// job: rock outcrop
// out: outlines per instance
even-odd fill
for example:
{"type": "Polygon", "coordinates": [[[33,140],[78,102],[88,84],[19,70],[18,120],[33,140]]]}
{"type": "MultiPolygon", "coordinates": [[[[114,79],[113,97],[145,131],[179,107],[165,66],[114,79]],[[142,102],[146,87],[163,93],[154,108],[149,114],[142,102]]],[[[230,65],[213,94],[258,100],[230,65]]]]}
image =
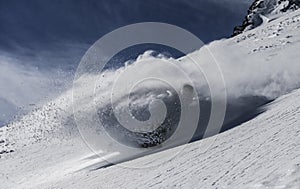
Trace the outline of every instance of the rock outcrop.
{"type": "Polygon", "coordinates": [[[300,6],[300,0],[255,0],[253,4],[249,7],[248,13],[243,22],[242,25],[238,26],[235,27],[232,36],[235,36],[252,29],[255,28],[260,25],[264,22],[265,18],[271,17],[277,14],[283,13],[291,10],[292,11],[298,9],[300,6]]]}

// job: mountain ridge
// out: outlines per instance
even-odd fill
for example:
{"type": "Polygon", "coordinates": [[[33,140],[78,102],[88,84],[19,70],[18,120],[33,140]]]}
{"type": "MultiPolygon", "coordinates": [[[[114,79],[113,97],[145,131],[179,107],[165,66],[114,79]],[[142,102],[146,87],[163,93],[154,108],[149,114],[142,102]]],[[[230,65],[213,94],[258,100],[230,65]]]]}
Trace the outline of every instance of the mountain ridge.
{"type": "Polygon", "coordinates": [[[255,28],[259,26],[263,23],[267,21],[268,22],[270,17],[271,20],[276,14],[281,14],[290,11],[297,10],[300,6],[300,1],[298,0],[255,0],[248,10],[248,12],[242,24],[243,25],[236,26],[234,29],[232,36],[235,36],[240,34],[244,32],[255,28]]]}

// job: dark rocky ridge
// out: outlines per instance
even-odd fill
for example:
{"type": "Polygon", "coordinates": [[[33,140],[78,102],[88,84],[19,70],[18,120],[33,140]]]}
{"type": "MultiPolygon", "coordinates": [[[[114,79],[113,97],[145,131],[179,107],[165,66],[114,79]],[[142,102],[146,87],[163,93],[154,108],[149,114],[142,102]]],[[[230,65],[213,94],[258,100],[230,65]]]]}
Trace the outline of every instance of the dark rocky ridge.
{"type": "Polygon", "coordinates": [[[275,12],[276,13],[280,13],[286,12],[290,10],[295,10],[299,8],[300,6],[300,0],[255,0],[248,10],[248,13],[243,22],[242,25],[238,26],[235,27],[232,36],[235,36],[240,34],[244,32],[245,31],[255,28],[263,23],[262,15],[263,16],[268,17],[268,15],[275,12]]]}

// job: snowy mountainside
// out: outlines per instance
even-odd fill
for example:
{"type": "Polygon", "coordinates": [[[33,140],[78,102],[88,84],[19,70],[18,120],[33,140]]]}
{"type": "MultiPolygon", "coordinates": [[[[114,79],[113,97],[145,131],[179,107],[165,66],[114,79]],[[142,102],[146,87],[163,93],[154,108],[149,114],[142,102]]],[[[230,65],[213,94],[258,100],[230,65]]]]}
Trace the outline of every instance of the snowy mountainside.
{"type": "MultiPolygon", "coordinates": [[[[300,88],[299,76],[300,72],[299,60],[300,36],[299,30],[300,24],[300,10],[286,14],[257,28],[230,39],[212,42],[208,47],[220,65],[226,84],[229,102],[234,103],[236,99],[251,96],[261,96],[271,99],[279,98],[264,108],[265,112],[238,127],[216,136],[186,145],[184,151],[173,159],[157,167],[146,169],[130,169],[117,165],[106,168],[95,170],[105,160],[94,155],[81,138],[76,127],[73,117],[72,100],[72,90],[66,92],[62,96],[25,116],[20,120],[0,128],[0,146],[1,188],[103,188],[114,187],[118,188],[149,187],[159,188],[163,187],[220,188],[272,188],[276,187],[287,188],[297,188],[299,184],[300,164],[299,133],[299,108],[300,90],[292,91],[300,88]]],[[[170,156],[177,148],[141,158],[128,162],[130,164],[142,163],[146,164],[159,158],[170,156]]],[[[190,54],[196,57],[203,53],[203,49],[190,54]]],[[[187,61],[183,56],[182,62],[187,61]]]]}
{"type": "Polygon", "coordinates": [[[298,9],[300,5],[300,1],[298,0],[255,0],[248,10],[248,13],[243,22],[241,26],[234,27],[234,31],[233,36],[237,35],[244,32],[245,31],[250,30],[260,25],[265,22],[267,22],[271,19],[273,19],[288,11],[292,11],[298,9]]]}
{"type": "Polygon", "coordinates": [[[2,170],[2,183],[5,188],[106,188],[114,187],[119,188],[130,188],[135,187],[142,188],[155,187],[153,188],[170,187],[180,188],[184,187],[195,188],[201,187],[210,188],[294,188],[299,186],[299,177],[300,171],[299,158],[300,148],[299,137],[300,129],[299,124],[300,116],[300,91],[296,90],[290,94],[282,96],[266,107],[267,111],[250,121],[234,129],[216,136],[186,145],[183,151],[173,159],[159,166],[145,169],[131,169],[123,166],[139,164],[145,164],[159,158],[173,155],[176,148],[163,152],[138,159],[119,165],[93,171],[80,169],[102,160],[89,154],[91,153],[80,139],[76,139],[67,141],[35,144],[25,147],[21,151],[3,159],[0,163],[2,170]]]}
{"type": "Polygon", "coordinates": [[[36,187],[55,188],[146,188],[214,188],[298,188],[300,184],[299,178],[300,174],[300,126],[300,106],[299,102],[300,98],[300,91],[298,90],[279,98],[274,102],[266,107],[268,110],[252,120],[240,126],[222,134],[190,144],[186,145],[184,150],[177,156],[173,159],[159,166],[145,169],[134,169],[126,168],[126,166],[140,163],[146,166],[148,162],[165,157],[172,156],[176,148],[163,152],[134,160],[123,165],[118,165],[90,172],[79,172],[74,174],[68,175],[62,179],[41,184],[36,187]]]}

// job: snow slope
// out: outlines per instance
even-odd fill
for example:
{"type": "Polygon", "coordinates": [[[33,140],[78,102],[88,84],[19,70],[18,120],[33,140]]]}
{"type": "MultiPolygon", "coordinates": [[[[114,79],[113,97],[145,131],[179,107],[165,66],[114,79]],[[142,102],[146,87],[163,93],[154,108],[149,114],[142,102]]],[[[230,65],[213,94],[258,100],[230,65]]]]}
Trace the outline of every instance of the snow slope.
{"type": "MultiPolygon", "coordinates": [[[[124,166],[148,165],[152,162],[173,155],[179,147],[106,168],[97,169],[106,163],[102,158],[94,155],[81,138],[74,122],[72,112],[71,91],[68,91],[60,97],[41,108],[33,111],[22,119],[4,127],[0,128],[0,188],[142,188],[152,187],[157,188],[174,187],[203,188],[298,188],[300,184],[300,150],[299,146],[300,90],[291,91],[300,88],[299,76],[300,72],[299,60],[300,38],[300,10],[290,13],[234,38],[213,42],[208,46],[218,61],[223,72],[228,93],[229,103],[244,96],[262,96],[271,99],[277,98],[274,102],[264,107],[266,111],[249,121],[233,129],[221,134],[183,146],[183,151],[172,159],[158,166],[142,169],[127,168],[124,166]]],[[[203,49],[190,54],[196,57],[203,53],[203,49]]],[[[187,61],[183,57],[181,61],[187,61]]]]}
{"type": "Polygon", "coordinates": [[[0,160],[1,174],[1,188],[146,188],[150,187],[159,188],[175,187],[180,188],[184,187],[191,188],[286,188],[298,188],[300,184],[300,126],[300,89],[282,97],[265,107],[267,111],[250,121],[225,133],[197,142],[186,145],[183,151],[173,159],[159,166],[142,169],[125,168],[129,166],[133,166],[137,164],[145,164],[163,157],[172,156],[176,148],[163,152],[118,165],[93,171],[89,169],[80,169],[100,161],[99,158],[93,157],[91,153],[80,139],[50,142],[52,144],[41,143],[23,147],[23,149],[0,160]]]}
{"type": "MultiPolygon", "coordinates": [[[[94,171],[84,171],[68,175],[58,180],[48,182],[36,186],[36,188],[147,188],[151,187],[156,188],[169,188],[173,187],[178,188],[299,188],[300,184],[300,106],[299,102],[300,98],[300,92],[299,90],[279,98],[273,103],[267,106],[267,111],[254,119],[238,127],[227,132],[201,141],[186,145],[184,150],[173,159],[159,166],[150,168],[140,169],[125,168],[129,165],[118,165],[94,171]],[[206,151],[206,145],[211,145],[206,151]]],[[[176,148],[127,163],[134,165],[142,162],[146,166],[149,161],[157,160],[162,157],[171,156],[176,148]]]]}

